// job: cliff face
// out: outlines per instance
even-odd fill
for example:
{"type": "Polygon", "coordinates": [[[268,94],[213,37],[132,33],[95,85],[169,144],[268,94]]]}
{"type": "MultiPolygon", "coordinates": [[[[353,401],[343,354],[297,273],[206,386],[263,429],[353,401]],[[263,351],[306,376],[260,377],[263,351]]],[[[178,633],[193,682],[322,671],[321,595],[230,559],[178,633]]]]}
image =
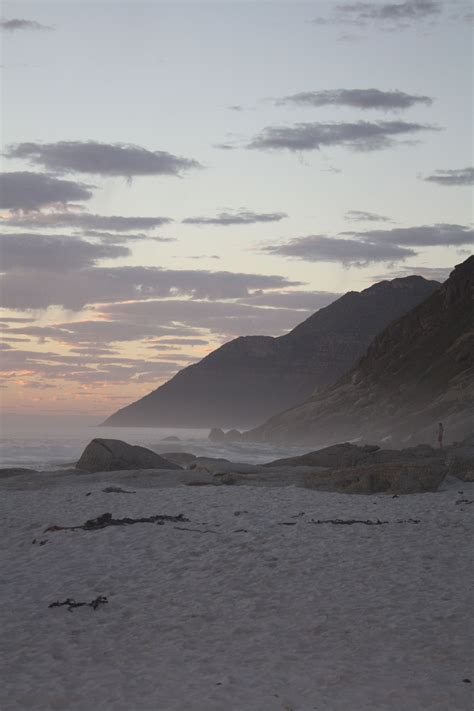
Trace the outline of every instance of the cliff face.
{"type": "Polygon", "coordinates": [[[247,427],[262,421],[274,413],[294,405],[310,396],[315,389],[332,383],[353,366],[375,336],[389,323],[408,311],[438,288],[438,283],[415,276],[378,283],[361,292],[349,292],[327,307],[317,312],[286,335],[276,338],[265,336],[240,337],[224,345],[199,362],[182,370],[168,382],[146,396],[113,414],[104,424],[114,426],[247,427]]]}
{"type": "Polygon", "coordinates": [[[280,442],[296,442],[307,445],[317,445],[359,438],[366,441],[378,441],[389,438],[397,442],[435,442],[437,423],[443,421],[448,441],[461,438],[474,428],[474,256],[470,258],[453,270],[446,283],[414,309],[390,325],[378,335],[355,367],[323,392],[276,416],[246,435],[250,439],[280,442]]]}

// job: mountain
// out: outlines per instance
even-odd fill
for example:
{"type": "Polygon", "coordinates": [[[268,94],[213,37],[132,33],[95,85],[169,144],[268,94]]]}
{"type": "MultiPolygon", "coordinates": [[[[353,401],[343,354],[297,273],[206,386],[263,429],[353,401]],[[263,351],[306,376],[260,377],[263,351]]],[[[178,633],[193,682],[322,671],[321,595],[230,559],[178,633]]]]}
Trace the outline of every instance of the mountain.
{"type": "Polygon", "coordinates": [[[330,384],[352,367],[376,335],[389,323],[411,309],[439,287],[438,282],[428,281],[417,275],[378,283],[360,292],[349,292],[328,306],[318,311],[287,334],[276,338],[268,336],[249,336],[236,338],[211,353],[199,362],[180,371],[170,380],[146,396],[116,412],[103,423],[108,426],[249,427],[262,421],[274,413],[297,404],[312,394],[315,388],[330,384]]]}
{"type": "Polygon", "coordinates": [[[438,422],[443,422],[447,441],[461,439],[474,429],[474,255],[454,269],[447,281],[421,304],[383,330],[375,339],[357,365],[333,385],[299,405],[273,417],[259,427],[245,434],[246,439],[261,441],[290,442],[314,446],[356,439],[373,442],[388,440],[412,443],[435,443],[438,422]]]}

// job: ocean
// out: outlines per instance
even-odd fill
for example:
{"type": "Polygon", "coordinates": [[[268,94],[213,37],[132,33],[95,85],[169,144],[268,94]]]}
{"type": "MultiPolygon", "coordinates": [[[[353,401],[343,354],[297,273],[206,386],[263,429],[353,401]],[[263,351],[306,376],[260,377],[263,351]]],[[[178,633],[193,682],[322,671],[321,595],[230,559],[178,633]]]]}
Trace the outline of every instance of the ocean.
{"type": "Polygon", "coordinates": [[[172,452],[189,452],[198,456],[226,458],[236,462],[261,463],[278,458],[302,453],[301,448],[281,447],[257,443],[241,443],[237,442],[221,443],[210,442],[208,438],[209,429],[149,428],[114,428],[100,427],[97,423],[82,422],[62,422],[40,419],[26,422],[13,419],[2,423],[0,429],[0,467],[22,467],[49,471],[73,466],[88,443],[95,438],[117,439],[149,448],[159,453],[172,452]],[[180,441],[163,441],[168,437],[177,437],[180,441]]]}

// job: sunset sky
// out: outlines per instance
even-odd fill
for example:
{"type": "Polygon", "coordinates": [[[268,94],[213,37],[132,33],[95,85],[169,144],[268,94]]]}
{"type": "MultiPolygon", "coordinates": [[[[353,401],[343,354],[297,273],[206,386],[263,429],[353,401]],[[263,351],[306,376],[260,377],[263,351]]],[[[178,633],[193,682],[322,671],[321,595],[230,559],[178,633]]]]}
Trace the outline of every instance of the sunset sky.
{"type": "Polygon", "coordinates": [[[1,242],[2,404],[5,413],[88,416],[96,421],[144,394],[225,341],[243,334],[280,335],[347,290],[362,290],[378,280],[417,273],[440,281],[473,250],[472,169],[472,5],[464,0],[434,0],[323,2],[72,2],[4,2],[1,24],[2,60],[2,172],[0,176],[1,242]]]}

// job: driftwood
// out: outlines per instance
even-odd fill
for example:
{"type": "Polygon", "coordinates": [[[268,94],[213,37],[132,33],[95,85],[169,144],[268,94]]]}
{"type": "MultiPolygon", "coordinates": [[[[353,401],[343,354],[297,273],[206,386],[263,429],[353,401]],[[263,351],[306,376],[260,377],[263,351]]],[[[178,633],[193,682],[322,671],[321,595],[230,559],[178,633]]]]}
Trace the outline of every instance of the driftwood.
{"type": "Polygon", "coordinates": [[[99,530],[109,526],[119,526],[132,525],[138,523],[154,523],[158,525],[164,525],[165,521],[181,523],[190,521],[181,514],[176,516],[162,515],[158,515],[134,519],[130,518],[116,519],[112,518],[112,514],[107,512],[94,519],[87,520],[84,524],[77,526],[58,526],[54,525],[46,528],[44,532],[54,532],[64,530],[86,530],[90,531],[99,530]]]}
{"type": "MultiPolygon", "coordinates": [[[[209,529],[198,529],[182,527],[174,526],[175,529],[178,530],[194,532],[205,533],[217,533],[217,531],[209,529]]],[[[188,519],[184,519],[182,520],[186,520],[188,519]]]]}
{"type": "Polygon", "coordinates": [[[88,606],[95,610],[101,605],[109,603],[106,596],[99,596],[93,600],[89,602],[76,602],[74,599],[68,598],[64,601],[61,602],[57,601],[52,603],[47,607],[51,608],[64,606],[68,606],[68,611],[71,612],[75,608],[86,606],[88,606]]]}
{"type": "Polygon", "coordinates": [[[318,520],[313,519],[307,523],[319,525],[323,524],[344,525],[364,524],[365,525],[387,525],[393,523],[401,524],[406,523],[416,524],[420,523],[420,520],[411,518],[406,520],[386,521],[382,521],[378,519],[374,521],[372,520],[362,520],[350,519],[346,520],[340,519],[318,520]]]}
{"type": "Polygon", "coordinates": [[[105,488],[102,491],[105,493],[117,493],[130,494],[134,494],[137,492],[135,491],[131,491],[125,490],[119,487],[110,486],[105,488]]]}

